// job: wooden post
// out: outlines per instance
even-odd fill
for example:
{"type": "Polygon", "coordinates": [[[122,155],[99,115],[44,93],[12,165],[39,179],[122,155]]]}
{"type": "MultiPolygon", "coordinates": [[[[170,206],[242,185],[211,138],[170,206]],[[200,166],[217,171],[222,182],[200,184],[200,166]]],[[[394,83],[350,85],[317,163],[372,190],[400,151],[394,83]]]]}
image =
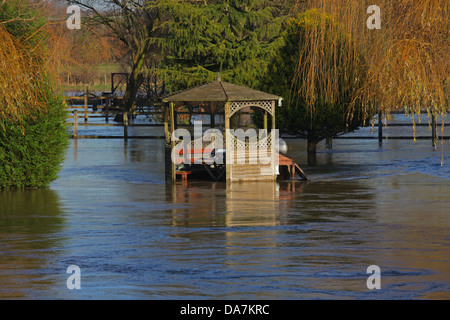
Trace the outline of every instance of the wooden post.
{"type": "Polygon", "coordinates": [[[211,112],[210,117],[211,117],[210,120],[210,128],[215,128],[215,115],[216,111],[215,108],[216,110],[215,102],[211,102],[210,105],[211,112]]]}
{"type": "Polygon", "coordinates": [[[436,119],[433,113],[432,118],[432,144],[435,148],[436,147],[437,137],[437,128],[436,119]]]}
{"type": "Polygon", "coordinates": [[[77,139],[78,137],[78,111],[76,110],[74,110],[73,113],[74,132],[74,139],[77,139]]]}
{"type": "Polygon", "coordinates": [[[165,140],[168,144],[170,141],[170,137],[171,135],[169,129],[169,116],[170,118],[169,111],[169,110],[166,106],[164,109],[164,124],[165,140]]]}
{"type": "Polygon", "coordinates": [[[264,129],[267,130],[268,128],[268,124],[267,111],[265,111],[264,114],[264,129]]]}
{"type": "Polygon", "coordinates": [[[125,111],[123,114],[123,118],[124,134],[124,139],[127,140],[128,138],[128,113],[125,111]]]}
{"type": "Polygon", "coordinates": [[[225,132],[225,139],[226,161],[226,178],[227,182],[231,181],[232,174],[231,170],[232,166],[231,162],[233,161],[232,157],[234,157],[234,150],[231,150],[233,147],[229,138],[230,122],[230,109],[231,105],[230,102],[226,102],[224,109],[225,132]]]}
{"type": "Polygon", "coordinates": [[[76,163],[78,160],[78,139],[76,138],[74,138],[73,143],[74,159],[76,163]]]}
{"type": "Polygon", "coordinates": [[[104,108],[105,115],[105,119],[106,123],[109,123],[109,110],[111,103],[111,97],[109,96],[107,96],[105,102],[105,110],[104,108]]]}
{"type": "Polygon", "coordinates": [[[381,110],[379,110],[378,115],[378,137],[379,145],[381,146],[383,142],[383,127],[382,118],[382,114],[381,110]]]}
{"type": "MultiPolygon", "coordinates": [[[[275,141],[274,141],[273,137],[275,137],[279,138],[278,135],[273,134],[272,136],[271,145],[271,160],[274,165],[275,166],[275,163],[278,167],[278,159],[276,159],[277,155],[275,147],[277,142],[275,141]]],[[[275,134],[276,126],[276,120],[275,116],[276,112],[276,102],[274,99],[272,102],[272,122],[271,135],[273,131],[275,134]]],[[[276,181],[277,177],[277,171],[279,170],[275,167],[273,169],[273,181],[276,181]]]]}
{"type": "Polygon", "coordinates": [[[85,114],[84,115],[84,119],[85,123],[88,122],[88,97],[89,89],[87,86],[86,89],[84,100],[84,110],[85,114]]]}
{"type": "Polygon", "coordinates": [[[215,128],[215,113],[211,113],[210,120],[211,124],[210,122],[210,127],[213,128],[215,128]]]}
{"type": "Polygon", "coordinates": [[[271,130],[275,130],[276,128],[275,113],[275,101],[276,100],[272,101],[272,126],[271,130]]]}
{"type": "MultiPolygon", "coordinates": [[[[170,125],[171,149],[171,153],[175,146],[175,143],[172,138],[175,130],[175,126],[174,107],[174,103],[172,102],[171,101],[169,105],[170,107],[170,125]]],[[[174,162],[172,160],[171,162],[171,168],[172,168],[171,172],[172,178],[172,182],[176,183],[176,166],[174,162]]]]}
{"type": "Polygon", "coordinates": [[[177,120],[178,122],[178,114],[174,109],[173,114],[174,123],[173,121],[174,127],[173,131],[177,129],[178,125],[177,120]]]}

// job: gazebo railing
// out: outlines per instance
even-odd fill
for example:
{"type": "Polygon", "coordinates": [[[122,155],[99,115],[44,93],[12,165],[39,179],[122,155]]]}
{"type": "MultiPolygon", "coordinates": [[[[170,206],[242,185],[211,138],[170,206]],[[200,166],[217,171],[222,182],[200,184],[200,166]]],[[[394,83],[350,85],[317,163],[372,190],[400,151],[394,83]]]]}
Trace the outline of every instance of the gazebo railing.
{"type": "Polygon", "coordinates": [[[234,164],[268,164],[272,159],[273,152],[272,147],[272,139],[271,135],[266,136],[261,139],[254,140],[248,139],[243,140],[231,135],[230,136],[230,143],[227,148],[227,152],[230,152],[230,156],[226,159],[234,164]]]}

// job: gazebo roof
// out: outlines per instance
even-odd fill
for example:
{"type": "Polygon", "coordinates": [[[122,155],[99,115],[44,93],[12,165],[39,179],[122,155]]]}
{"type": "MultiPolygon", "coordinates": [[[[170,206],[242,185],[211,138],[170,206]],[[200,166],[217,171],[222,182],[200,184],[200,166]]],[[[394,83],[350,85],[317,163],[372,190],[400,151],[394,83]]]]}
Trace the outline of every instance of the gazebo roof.
{"type": "Polygon", "coordinates": [[[189,89],[167,96],[162,100],[165,102],[175,102],[210,101],[225,102],[242,101],[265,101],[278,100],[282,99],[282,97],[249,88],[248,87],[235,85],[230,83],[221,81],[220,73],[216,80],[212,82],[196,87],[189,89]]]}

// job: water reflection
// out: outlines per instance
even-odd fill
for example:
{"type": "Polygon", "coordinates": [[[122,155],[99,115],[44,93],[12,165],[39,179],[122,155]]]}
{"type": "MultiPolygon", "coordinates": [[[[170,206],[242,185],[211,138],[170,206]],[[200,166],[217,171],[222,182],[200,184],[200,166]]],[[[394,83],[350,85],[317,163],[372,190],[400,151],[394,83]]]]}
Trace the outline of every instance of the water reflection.
{"type": "MultiPolygon", "coordinates": [[[[260,182],[258,183],[230,183],[227,187],[226,208],[227,206],[225,239],[226,257],[225,264],[236,272],[247,273],[251,268],[255,272],[259,273],[264,268],[270,268],[275,259],[274,254],[277,250],[278,243],[283,236],[284,230],[274,227],[283,223],[283,213],[285,213],[285,202],[280,201],[280,196],[285,199],[294,199],[294,191],[280,188],[280,184],[271,182],[260,182]]],[[[282,261],[284,257],[281,256],[277,257],[282,261]]]]}
{"type": "Polygon", "coordinates": [[[345,180],[341,181],[322,181],[310,183],[294,182],[223,183],[219,182],[190,182],[186,185],[179,183],[166,186],[166,199],[176,205],[172,212],[173,225],[192,226],[219,226],[232,227],[255,226],[270,226],[282,224],[296,224],[311,221],[324,221],[330,218],[356,218],[361,215],[366,219],[372,219],[363,213],[375,208],[374,190],[358,180],[345,180]]]}
{"type": "Polygon", "coordinates": [[[172,226],[176,227],[172,235],[185,241],[178,250],[186,254],[173,260],[185,269],[192,264],[203,270],[213,267],[215,272],[221,271],[222,277],[220,284],[216,281],[218,291],[225,287],[236,295],[254,298],[277,297],[286,299],[291,294],[306,297],[332,297],[334,288],[341,290],[361,291],[361,280],[355,276],[355,270],[363,270],[374,261],[356,252],[373,239],[373,233],[366,238],[361,236],[361,230],[374,221],[374,191],[359,181],[348,181],[305,183],[286,182],[272,183],[219,183],[189,182],[186,186],[180,183],[170,186],[167,194],[174,206],[172,213],[172,226]],[[194,247],[207,259],[187,260],[194,247]],[[269,293],[260,290],[264,283],[270,283],[269,293]],[[309,291],[312,286],[323,293],[309,291]]]}
{"type": "Polygon", "coordinates": [[[288,206],[288,201],[294,199],[296,192],[300,192],[304,187],[303,183],[296,182],[276,183],[272,182],[244,183],[234,183],[190,181],[186,185],[179,183],[168,185],[166,189],[167,200],[175,204],[172,214],[172,222],[174,226],[196,227],[212,227],[216,226],[225,227],[260,226],[278,225],[279,213],[288,206]]]}
{"type": "Polygon", "coordinates": [[[224,204],[222,200],[226,195],[226,186],[224,183],[216,182],[209,183],[209,188],[206,187],[207,183],[201,182],[189,182],[187,186],[182,185],[178,183],[174,184],[170,184],[166,186],[166,196],[167,200],[175,205],[171,212],[172,226],[196,227],[194,226],[204,227],[223,226],[224,222],[224,217],[223,212],[225,211],[224,204]]]}
{"type": "Polygon", "coordinates": [[[278,217],[276,212],[279,212],[278,204],[278,200],[280,192],[278,184],[270,182],[263,182],[259,183],[229,183],[227,190],[226,205],[227,209],[226,222],[226,227],[265,226],[273,226],[277,224],[278,217]]]}
{"type": "Polygon", "coordinates": [[[45,271],[51,261],[49,257],[53,255],[62,241],[58,235],[64,226],[64,220],[57,193],[51,190],[23,190],[21,191],[0,191],[0,271],[0,297],[14,298],[28,296],[34,291],[45,290],[54,281],[48,277],[49,273],[45,271]]]}

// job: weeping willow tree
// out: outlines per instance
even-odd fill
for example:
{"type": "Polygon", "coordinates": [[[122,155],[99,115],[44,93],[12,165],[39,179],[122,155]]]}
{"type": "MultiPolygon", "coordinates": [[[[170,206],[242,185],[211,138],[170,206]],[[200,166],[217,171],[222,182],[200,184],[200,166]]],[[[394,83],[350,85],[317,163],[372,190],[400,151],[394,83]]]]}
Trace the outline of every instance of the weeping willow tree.
{"type": "Polygon", "coordinates": [[[46,70],[46,42],[45,21],[38,13],[36,4],[23,0],[0,2],[0,68],[0,189],[7,188],[38,188],[47,186],[51,181],[55,179],[62,162],[67,141],[65,121],[64,103],[53,90],[49,74],[46,70]]]}
{"type": "MultiPolygon", "coordinates": [[[[395,1],[381,0],[376,3],[380,9],[381,29],[369,29],[366,23],[372,13],[366,10],[374,3],[363,0],[308,0],[301,4],[301,10],[314,8],[330,15],[343,27],[348,35],[358,44],[356,48],[363,56],[368,71],[361,87],[354,91],[347,115],[349,120],[361,112],[368,115],[376,108],[387,114],[393,110],[403,110],[408,114],[420,114],[425,111],[429,117],[439,115],[444,118],[448,109],[450,65],[450,28],[448,15],[450,4],[447,0],[399,0],[395,1]]],[[[333,104],[337,102],[342,85],[351,85],[335,79],[330,69],[323,75],[323,69],[317,68],[312,64],[306,64],[299,60],[296,68],[297,92],[303,96],[308,107],[313,112],[318,99],[326,100],[333,104]],[[316,93],[320,89],[322,94],[319,98],[316,93]]],[[[322,38],[312,29],[305,47],[310,48],[318,47],[317,51],[311,50],[310,61],[316,61],[323,55],[334,56],[339,47],[320,48],[322,38]]],[[[354,54],[341,57],[341,61],[334,61],[334,65],[341,64],[361,64],[354,54]]]]}
{"type": "Polygon", "coordinates": [[[352,118],[348,120],[348,109],[355,91],[362,87],[366,74],[363,56],[359,53],[357,43],[346,33],[344,28],[330,15],[316,9],[312,9],[304,12],[296,18],[291,19],[283,36],[284,44],[269,66],[269,72],[264,85],[264,89],[285,97],[284,106],[278,112],[277,120],[279,129],[285,132],[307,138],[309,154],[315,154],[317,143],[324,139],[355,130],[371,118],[373,111],[368,110],[354,114],[352,118]]]}
{"type": "Polygon", "coordinates": [[[450,73],[450,26],[448,16],[450,5],[449,1],[439,0],[401,0],[397,1],[381,1],[380,5],[383,19],[381,30],[370,30],[370,37],[366,37],[365,43],[367,50],[366,55],[368,59],[369,69],[368,78],[364,87],[358,93],[357,98],[369,103],[374,103],[386,112],[397,109],[401,109],[420,114],[424,109],[429,113],[445,113],[448,108],[448,101],[450,73]]]}

